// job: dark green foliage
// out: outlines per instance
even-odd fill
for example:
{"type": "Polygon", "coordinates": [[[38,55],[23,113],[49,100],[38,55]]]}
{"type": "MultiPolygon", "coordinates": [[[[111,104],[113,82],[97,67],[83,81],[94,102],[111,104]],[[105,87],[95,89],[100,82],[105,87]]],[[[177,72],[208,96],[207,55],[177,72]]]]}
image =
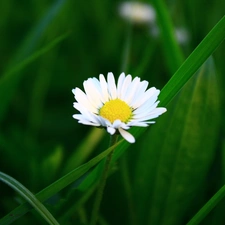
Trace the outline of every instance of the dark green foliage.
{"type": "MultiPolygon", "coordinates": [[[[225,84],[224,43],[220,44],[225,37],[225,25],[224,18],[215,32],[210,34],[197,51],[193,51],[224,15],[225,10],[224,5],[218,0],[212,2],[198,1],[169,1],[155,0],[151,2],[158,12],[158,25],[161,30],[161,36],[155,37],[151,36],[147,25],[129,24],[119,17],[118,6],[123,1],[68,1],[64,0],[46,1],[42,0],[24,1],[2,0],[0,4],[0,144],[0,171],[10,175],[25,186],[40,199],[62,225],[81,224],[88,224],[93,204],[94,194],[103,163],[95,164],[107,154],[98,155],[107,149],[109,138],[105,131],[79,124],[71,117],[74,113],[72,88],[78,87],[83,89],[83,81],[88,78],[111,72],[118,78],[122,68],[132,75],[149,81],[149,86],[155,86],[162,90],[159,103],[169,111],[148,128],[131,128],[132,133],[136,136],[136,143],[131,145],[124,141],[120,142],[114,155],[114,163],[106,186],[107,190],[102,204],[100,224],[160,225],[182,225],[188,222],[195,214],[224,184],[225,179],[224,134],[225,122],[224,118],[225,106],[224,88],[225,84]],[[173,35],[175,29],[182,26],[189,32],[189,40],[181,46],[173,35]],[[192,52],[191,57],[181,66],[192,52]],[[94,161],[88,161],[97,156],[94,161]]],[[[7,225],[10,218],[16,219],[12,224],[35,225],[43,224],[43,220],[27,203],[19,206],[24,200],[8,186],[0,182],[0,225],[7,225]]],[[[225,223],[224,210],[224,201],[221,201],[201,224],[217,225],[225,223]]]]}

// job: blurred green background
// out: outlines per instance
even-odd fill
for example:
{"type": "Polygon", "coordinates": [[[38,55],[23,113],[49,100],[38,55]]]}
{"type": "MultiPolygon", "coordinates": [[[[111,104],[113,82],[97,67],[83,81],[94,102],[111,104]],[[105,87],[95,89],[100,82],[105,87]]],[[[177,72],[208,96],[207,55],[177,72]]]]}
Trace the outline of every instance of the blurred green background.
{"type": "MultiPolygon", "coordinates": [[[[18,180],[35,194],[65,174],[98,154],[108,147],[109,136],[102,130],[79,124],[71,116],[77,111],[72,107],[74,99],[71,90],[76,87],[83,89],[83,81],[90,77],[97,77],[101,73],[105,75],[112,71],[117,78],[122,71],[149,81],[149,85],[162,89],[176,70],[225,13],[225,2],[221,0],[207,1],[190,1],[172,0],[164,1],[171,25],[171,32],[180,28],[185,30],[184,39],[181,43],[174,37],[175,48],[167,48],[166,42],[168,34],[161,23],[153,25],[129,23],[119,15],[119,7],[122,1],[117,0],[111,1],[35,0],[31,1],[1,0],[0,5],[0,170],[18,180]],[[153,35],[155,27],[159,27],[160,34],[153,35]]],[[[225,121],[223,117],[225,111],[224,104],[225,68],[224,59],[225,45],[224,42],[168,106],[168,112],[146,131],[122,156],[114,166],[108,182],[102,205],[101,224],[128,224],[173,225],[186,224],[192,217],[224,183],[225,179],[224,131],[225,121]]],[[[87,190],[69,187],[46,203],[53,215],[63,224],[88,224],[89,216],[93,202],[92,192],[95,187],[95,183],[87,190]],[[83,196],[87,196],[82,204],[75,205],[83,196]],[[65,215],[69,208],[73,210],[65,215]]],[[[21,198],[5,184],[0,183],[0,217],[4,216],[21,203],[21,198]]],[[[201,224],[225,224],[224,210],[225,201],[222,201],[201,224]]],[[[12,224],[46,224],[33,210],[12,224]]],[[[156,7],[156,11],[160,11],[156,1],[144,1],[156,7]]]]}

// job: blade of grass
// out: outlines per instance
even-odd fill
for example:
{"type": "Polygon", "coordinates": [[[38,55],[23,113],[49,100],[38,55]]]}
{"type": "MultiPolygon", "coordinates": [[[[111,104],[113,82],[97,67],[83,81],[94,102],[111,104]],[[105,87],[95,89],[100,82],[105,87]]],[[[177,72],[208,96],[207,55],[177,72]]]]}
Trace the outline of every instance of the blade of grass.
{"type": "Polygon", "coordinates": [[[27,37],[22,44],[13,58],[9,64],[8,68],[14,67],[17,63],[27,58],[32,53],[39,42],[44,33],[47,29],[50,24],[59,13],[63,6],[66,2],[68,0],[57,0],[59,1],[54,1],[52,5],[50,7],[46,12],[46,13],[38,23],[31,31],[27,36],[27,37]]]}
{"type": "MultiPolygon", "coordinates": [[[[41,191],[34,196],[38,199],[38,200],[42,202],[46,200],[57,193],[64,188],[76,180],[83,175],[90,169],[94,166],[110,153],[114,148],[116,146],[112,146],[91,160],[87,163],[77,168],[64,176],[41,191]]],[[[2,225],[6,225],[10,224],[22,216],[29,211],[32,207],[25,203],[24,203],[12,211],[0,220],[0,224],[2,225]]],[[[116,144],[117,148],[120,146],[123,141],[121,141],[116,144]]]]}
{"type": "Polygon", "coordinates": [[[144,192],[141,188],[142,198],[146,203],[146,194],[151,193],[148,203],[150,204],[142,208],[149,208],[146,214],[149,219],[148,224],[159,224],[176,225],[181,224],[184,219],[195,206],[197,209],[197,203],[193,206],[196,200],[201,201],[202,186],[207,178],[207,174],[211,167],[215,154],[215,149],[217,145],[217,139],[219,132],[220,116],[218,96],[218,88],[216,80],[216,74],[212,58],[211,56],[188,82],[173,102],[169,105],[167,114],[159,121],[158,126],[153,126],[149,133],[147,140],[152,140],[150,149],[147,144],[144,144],[145,150],[141,158],[147,159],[150,153],[153,160],[154,168],[151,164],[150,169],[144,168],[146,164],[140,165],[139,180],[143,179],[149,182],[147,187],[143,186],[144,192]],[[140,178],[145,171],[152,171],[145,175],[144,177],[140,178]],[[204,151],[199,151],[199,149],[204,149],[204,151]],[[207,118],[212,117],[210,121],[207,118]],[[164,138],[162,139],[162,134],[164,134],[164,138]]]}
{"type": "Polygon", "coordinates": [[[163,0],[153,0],[152,2],[154,5],[157,12],[157,18],[158,24],[160,28],[160,36],[162,39],[164,52],[170,72],[171,75],[177,70],[184,60],[184,57],[178,44],[178,43],[175,38],[175,33],[171,18],[165,4],[163,0]]]}
{"type": "Polygon", "coordinates": [[[20,195],[29,203],[33,206],[42,217],[51,225],[59,225],[59,224],[56,220],[43,204],[25,187],[19,182],[10,176],[4,173],[0,172],[0,180],[7,184],[8,185],[12,188],[20,195]]]}
{"type": "Polygon", "coordinates": [[[105,133],[103,129],[93,128],[90,132],[85,138],[82,142],[76,149],[65,164],[65,168],[63,170],[62,174],[65,174],[72,170],[83,163],[84,163],[93,151],[102,138],[105,133]]]}
{"type": "Polygon", "coordinates": [[[34,53],[30,56],[21,62],[10,69],[4,74],[3,75],[0,80],[0,97],[1,101],[0,116],[0,121],[3,119],[11,98],[16,90],[16,87],[20,79],[22,78],[23,74],[19,73],[28,65],[47,52],[52,48],[54,47],[66,38],[68,37],[69,33],[67,33],[60,36],[55,39],[50,43],[34,53]]]}
{"type": "Polygon", "coordinates": [[[7,78],[13,78],[11,77],[15,75],[14,74],[20,71],[26,67],[29,64],[45,53],[49,51],[50,49],[54,47],[66,38],[67,38],[70,32],[68,32],[66,33],[61,35],[56,38],[50,43],[39,50],[33,53],[32,55],[25,59],[21,62],[17,64],[12,68],[10,69],[4,74],[3,75],[0,81],[1,81],[7,78]]]}
{"type": "Polygon", "coordinates": [[[169,103],[172,99],[180,90],[184,85],[192,76],[206,60],[217,48],[222,42],[225,38],[225,15],[214,27],[202,41],[190,55],[180,67],[166,85],[165,85],[160,94],[160,105],[165,105],[169,103]]]}
{"type": "Polygon", "coordinates": [[[61,207],[59,212],[60,214],[59,221],[61,224],[65,224],[66,219],[70,218],[73,214],[74,216],[74,212],[83,206],[88,200],[92,194],[96,191],[97,185],[98,184],[94,185],[86,192],[84,193],[83,194],[78,201],[74,202],[73,197],[73,195],[69,196],[70,200],[70,201],[65,204],[65,205],[61,207]]]}
{"type": "MultiPolygon", "coordinates": [[[[175,73],[172,78],[168,81],[161,91],[159,97],[160,102],[158,106],[163,106],[165,107],[182,88],[185,84],[194,74],[207,59],[217,48],[221,44],[225,38],[225,16],[223,16],[220,21],[216,24],[208,34],[189,56],[175,73]]],[[[147,128],[134,128],[130,131],[133,131],[133,134],[136,138],[142,134],[147,128]]]]}
{"type": "Polygon", "coordinates": [[[223,186],[222,186],[220,190],[203,206],[199,211],[187,224],[188,225],[196,225],[200,223],[206,216],[225,196],[225,185],[223,186]]]}
{"type": "Polygon", "coordinates": [[[15,92],[19,81],[22,78],[23,74],[14,74],[17,73],[41,55],[45,53],[68,35],[63,35],[57,38],[48,46],[43,48],[39,51],[37,51],[32,54],[39,41],[51,22],[56,16],[59,12],[64,4],[65,4],[66,0],[58,0],[52,4],[41,21],[37,24],[24,41],[11,61],[7,67],[6,71],[1,78],[0,83],[0,98],[2,102],[0,112],[0,121],[1,121],[5,113],[10,100],[15,92]]]}

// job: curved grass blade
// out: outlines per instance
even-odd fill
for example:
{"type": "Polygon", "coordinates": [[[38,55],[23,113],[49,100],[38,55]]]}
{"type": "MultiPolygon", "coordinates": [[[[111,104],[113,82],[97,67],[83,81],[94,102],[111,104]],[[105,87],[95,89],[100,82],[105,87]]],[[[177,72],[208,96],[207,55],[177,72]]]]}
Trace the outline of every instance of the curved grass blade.
{"type": "Polygon", "coordinates": [[[10,176],[2,172],[0,172],[0,180],[7,184],[8,185],[12,188],[20,195],[29,203],[33,206],[42,217],[51,225],[59,225],[59,224],[56,220],[43,204],[25,187],[20,183],[16,180],[10,176]]]}
{"type": "MultiPolygon", "coordinates": [[[[42,202],[46,200],[57,193],[64,188],[75,181],[80,177],[83,175],[90,169],[98,163],[111,152],[114,148],[114,146],[112,146],[91,160],[87,163],[77,168],[64,176],[41,191],[34,196],[38,199],[38,200],[42,202]]],[[[10,224],[25,214],[30,210],[33,208],[28,204],[24,203],[12,211],[0,220],[0,224],[2,225],[6,225],[10,224]]],[[[116,149],[121,146],[121,141],[116,144],[116,149]]]]}

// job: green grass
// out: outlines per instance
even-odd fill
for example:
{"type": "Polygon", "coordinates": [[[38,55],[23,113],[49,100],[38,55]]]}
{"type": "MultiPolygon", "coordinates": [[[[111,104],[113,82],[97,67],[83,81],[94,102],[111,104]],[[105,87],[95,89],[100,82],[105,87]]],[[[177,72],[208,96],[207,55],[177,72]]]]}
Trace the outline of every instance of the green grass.
{"type": "Polygon", "coordinates": [[[179,225],[188,224],[221,225],[225,224],[224,207],[225,160],[224,153],[224,135],[225,121],[223,117],[225,110],[224,105],[225,68],[224,59],[225,45],[223,41],[225,37],[225,10],[218,0],[208,4],[201,0],[197,2],[169,1],[152,1],[158,16],[157,24],[161,35],[156,37],[151,36],[148,25],[129,24],[119,16],[118,7],[122,1],[93,1],[89,2],[60,0],[47,2],[43,0],[17,3],[10,0],[3,0],[0,9],[0,147],[0,225],[57,224],[56,220],[62,225],[79,224],[89,225],[95,193],[103,165],[103,160],[112,149],[107,149],[109,138],[108,134],[103,130],[79,124],[71,117],[75,112],[73,105],[74,98],[71,90],[76,87],[83,89],[83,80],[112,72],[117,78],[122,71],[149,81],[149,86],[154,86],[162,90],[159,97],[161,106],[167,107],[167,113],[156,120],[156,124],[152,125],[148,128],[132,128],[131,132],[136,138],[136,144],[130,144],[123,140],[119,142],[115,152],[101,207],[99,224],[158,225],[179,225]],[[177,41],[173,31],[182,26],[189,32],[189,40],[181,45],[177,41]]]}

